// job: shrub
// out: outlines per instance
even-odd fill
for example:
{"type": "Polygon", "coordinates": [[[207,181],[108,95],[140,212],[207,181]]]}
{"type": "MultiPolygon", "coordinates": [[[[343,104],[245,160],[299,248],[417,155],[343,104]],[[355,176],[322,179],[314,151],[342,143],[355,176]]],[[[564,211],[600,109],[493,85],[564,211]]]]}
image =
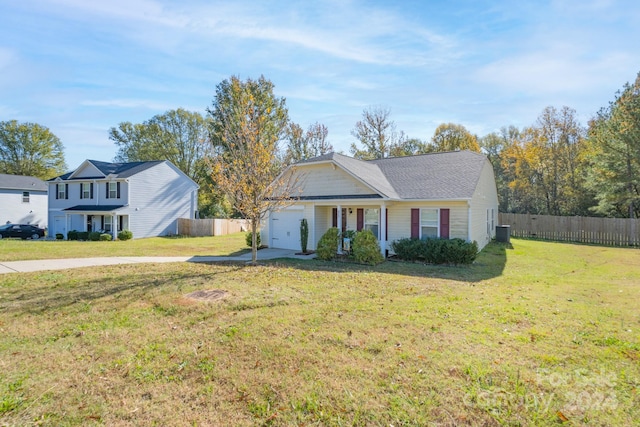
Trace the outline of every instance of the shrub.
{"type": "MultiPolygon", "coordinates": [[[[252,232],[248,231],[245,236],[245,242],[248,247],[252,247],[252,232]]],[[[258,248],[261,247],[261,235],[259,231],[256,234],[256,243],[258,248]]]]}
{"type": "Polygon", "coordinates": [[[79,232],[75,230],[72,230],[67,233],[67,239],[70,240],[78,240],[79,237],[78,236],[79,232]]]}
{"type": "Polygon", "coordinates": [[[118,240],[122,240],[124,241],[132,239],[133,235],[131,231],[129,230],[121,230],[117,235],[118,240]]]}
{"type": "Polygon", "coordinates": [[[89,232],[77,232],[77,240],[81,240],[85,241],[89,240],[89,232]]]}
{"type": "Polygon", "coordinates": [[[308,240],[308,236],[309,232],[307,220],[303,218],[301,221],[300,226],[301,249],[302,254],[307,252],[308,240]]]}
{"type": "Polygon", "coordinates": [[[100,239],[101,233],[96,231],[94,231],[88,233],[88,240],[93,241],[99,241],[100,239]]]}
{"type": "Polygon", "coordinates": [[[357,262],[373,265],[378,264],[384,261],[384,257],[382,256],[380,247],[377,239],[369,229],[356,233],[356,234],[353,240],[353,245],[352,250],[354,258],[357,262]]]}
{"type": "Polygon", "coordinates": [[[64,235],[61,233],[56,233],[55,236],[56,240],[62,240],[64,239],[64,235]]]}
{"type": "Polygon", "coordinates": [[[99,240],[102,241],[111,241],[113,238],[111,234],[105,233],[103,233],[99,235],[99,240]]]}
{"type": "Polygon", "coordinates": [[[317,258],[323,260],[332,260],[335,256],[337,254],[339,238],[339,230],[335,227],[333,227],[328,230],[324,234],[319,241],[317,246],[316,253],[317,258]]]}
{"type": "Polygon", "coordinates": [[[423,241],[416,239],[404,238],[399,240],[392,242],[391,247],[393,251],[394,251],[398,258],[408,261],[416,261],[423,257],[422,249],[423,245],[423,241]]]}
{"type": "Polygon", "coordinates": [[[404,238],[393,242],[391,246],[398,258],[409,261],[415,261],[420,259],[429,264],[471,264],[476,258],[478,251],[478,247],[475,241],[470,243],[458,238],[450,239],[443,239],[431,238],[423,240],[409,239],[404,238]]]}

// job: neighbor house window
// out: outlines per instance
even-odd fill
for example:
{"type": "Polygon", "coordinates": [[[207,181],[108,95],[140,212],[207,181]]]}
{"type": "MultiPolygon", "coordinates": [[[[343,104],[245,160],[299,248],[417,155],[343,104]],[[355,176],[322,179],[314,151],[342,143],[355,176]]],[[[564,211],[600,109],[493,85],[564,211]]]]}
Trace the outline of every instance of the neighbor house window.
{"type": "Polygon", "coordinates": [[[57,184],[57,198],[60,199],[66,199],[66,184],[57,184]]]}
{"type": "Polygon", "coordinates": [[[364,229],[371,231],[376,238],[379,238],[378,230],[379,228],[379,209],[365,209],[364,222],[364,229]]]}
{"type": "Polygon", "coordinates": [[[421,238],[435,238],[439,237],[438,228],[439,227],[438,220],[438,209],[421,209],[420,223],[421,233],[421,238]]]}
{"type": "Polygon", "coordinates": [[[108,185],[109,192],[108,193],[108,198],[113,199],[117,198],[118,197],[117,190],[117,182],[109,182],[108,185]]]}
{"type": "Polygon", "coordinates": [[[89,183],[81,183],[81,199],[91,199],[92,197],[91,184],[89,183]]]}
{"type": "Polygon", "coordinates": [[[30,193],[28,191],[24,191],[22,195],[22,202],[25,203],[29,203],[30,201],[30,193]]]}
{"type": "Polygon", "coordinates": [[[103,227],[104,231],[108,233],[112,231],[112,217],[110,216],[104,216],[104,220],[103,227]]]}

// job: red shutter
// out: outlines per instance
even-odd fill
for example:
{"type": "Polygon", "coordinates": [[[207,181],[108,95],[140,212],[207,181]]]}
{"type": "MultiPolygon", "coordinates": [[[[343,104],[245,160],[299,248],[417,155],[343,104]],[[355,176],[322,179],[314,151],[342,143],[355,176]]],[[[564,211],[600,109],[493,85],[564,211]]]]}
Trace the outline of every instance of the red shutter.
{"type": "Polygon", "coordinates": [[[450,210],[448,209],[440,209],[440,237],[444,239],[449,239],[450,233],[449,219],[450,215],[450,210]]]}
{"type": "Polygon", "coordinates": [[[357,209],[357,225],[356,230],[361,232],[364,226],[364,209],[357,209]]]}
{"type": "Polygon", "coordinates": [[[332,208],[332,227],[337,227],[337,208],[332,208]]]}
{"type": "Polygon", "coordinates": [[[420,236],[420,210],[418,209],[411,209],[411,238],[414,239],[418,239],[420,236]]]}

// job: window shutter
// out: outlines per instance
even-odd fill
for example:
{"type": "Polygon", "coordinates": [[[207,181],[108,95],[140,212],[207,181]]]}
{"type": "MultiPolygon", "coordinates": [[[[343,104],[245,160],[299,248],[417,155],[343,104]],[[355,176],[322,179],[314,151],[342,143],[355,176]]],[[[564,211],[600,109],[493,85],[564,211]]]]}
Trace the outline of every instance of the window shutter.
{"type": "Polygon", "coordinates": [[[121,187],[120,182],[117,182],[117,198],[119,199],[121,197],[120,192],[121,194],[120,189],[121,187]]]}
{"type": "Polygon", "coordinates": [[[55,187],[55,198],[58,199],[59,199],[59,185],[61,184],[56,184],[55,187]]]}
{"type": "Polygon", "coordinates": [[[337,227],[337,208],[333,208],[332,211],[332,227],[337,227]]]}
{"type": "Polygon", "coordinates": [[[83,185],[85,184],[81,183],[80,184],[80,199],[83,199],[83,185]]]}
{"type": "Polygon", "coordinates": [[[440,209],[440,237],[444,239],[449,239],[450,233],[450,227],[449,223],[450,213],[450,209],[440,209]]]}
{"type": "Polygon", "coordinates": [[[388,209],[386,209],[385,212],[385,241],[388,241],[388,228],[389,230],[388,221],[388,209]]]}
{"type": "Polygon", "coordinates": [[[420,236],[420,210],[418,209],[411,209],[411,238],[414,239],[418,239],[420,236]]]}
{"type": "Polygon", "coordinates": [[[100,216],[100,225],[101,223],[100,228],[102,230],[104,230],[104,216],[100,216]]]}
{"type": "Polygon", "coordinates": [[[94,196],[93,191],[93,185],[94,187],[93,183],[90,183],[90,197],[92,200],[94,196]]]}
{"type": "Polygon", "coordinates": [[[357,209],[357,219],[356,230],[361,232],[364,227],[364,209],[360,208],[361,209],[357,209]]]}
{"type": "Polygon", "coordinates": [[[67,184],[65,184],[65,199],[68,199],[69,197],[69,185],[67,184]]]}
{"type": "Polygon", "coordinates": [[[109,182],[108,182],[104,185],[106,185],[106,199],[109,199],[109,182]]]}

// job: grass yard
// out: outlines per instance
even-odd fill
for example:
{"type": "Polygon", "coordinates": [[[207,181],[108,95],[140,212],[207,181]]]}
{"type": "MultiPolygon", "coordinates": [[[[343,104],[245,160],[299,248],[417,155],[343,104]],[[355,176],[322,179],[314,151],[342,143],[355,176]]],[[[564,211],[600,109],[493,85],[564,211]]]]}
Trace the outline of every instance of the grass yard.
{"type": "Polygon", "coordinates": [[[435,267],[389,262],[373,268],[316,261],[285,261],[258,266],[179,264],[130,265],[0,276],[0,425],[356,425],[360,426],[445,425],[636,425],[640,417],[640,251],[513,239],[513,250],[497,244],[490,245],[472,267],[435,267]],[[228,297],[216,302],[198,302],[185,297],[190,291],[224,289],[228,297]]]}
{"type": "Polygon", "coordinates": [[[245,233],[236,233],[231,235],[210,237],[189,238],[181,237],[162,237],[138,239],[126,241],[97,242],[83,241],[65,241],[4,239],[0,239],[0,261],[98,257],[119,256],[175,256],[192,255],[213,256],[236,255],[249,250],[245,243],[245,233]]]}

